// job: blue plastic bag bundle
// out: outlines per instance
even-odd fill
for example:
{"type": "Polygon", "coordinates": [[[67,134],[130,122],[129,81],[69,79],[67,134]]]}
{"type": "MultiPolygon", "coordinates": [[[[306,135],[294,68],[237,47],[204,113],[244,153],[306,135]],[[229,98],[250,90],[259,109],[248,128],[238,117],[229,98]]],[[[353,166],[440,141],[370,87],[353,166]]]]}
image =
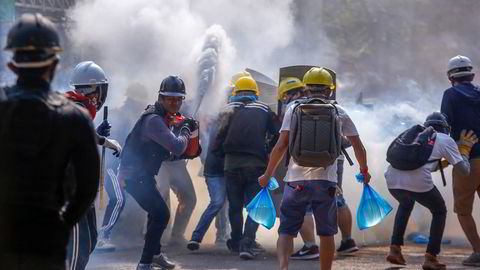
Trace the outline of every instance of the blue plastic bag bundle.
{"type": "Polygon", "coordinates": [[[372,187],[367,184],[364,184],[364,188],[360,203],[357,210],[357,214],[356,218],[358,229],[363,230],[369,228],[376,225],[382,221],[392,210],[391,205],[378,194],[372,187]]]}
{"type": "Polygon", "coordinates": [[[263,188],[252,200],[246,207],[248,214],[252,220],[265,227],[270,230],[274,226],[276,219],[276,209],[268,189],[273,190],[278,188],[278,183],[274,177],[270,178],[268,186],[263,188]]]}

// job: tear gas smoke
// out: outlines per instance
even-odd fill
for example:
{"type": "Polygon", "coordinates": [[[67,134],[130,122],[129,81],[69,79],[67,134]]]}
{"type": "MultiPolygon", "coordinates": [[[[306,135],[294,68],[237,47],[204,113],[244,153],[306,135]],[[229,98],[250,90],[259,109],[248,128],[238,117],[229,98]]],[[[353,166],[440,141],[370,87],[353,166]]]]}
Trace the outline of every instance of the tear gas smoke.
{"type": "MultiPolygon", "coordinates": [[[[327,66],[337,71],[339,84],[337,97],[356,124],[368,153],[369,168],[372,173],[372,186],[396,207],[396,202],[387,191],[383,173],[387,166],[385,159],[387,147],[394,137],[410,125],[423,122],[426,115],[439,110],[442,91],[449,85],[445,77],[446,61],[460,52],[470,56],[474,62],[480,60],[480,55],[471,44],[478,44],[478,35],[472,35],[472,29],[480,28],[475,6],[480,8],[480,2],[464,1],[380,1],[372,0],[350,1],[346,0],[332,1],[280,0],[213,1],[89,0],[80,2],[69,14],[75,25],[71,32],[71,37],[82,60],[93,59],[105,69],[111,83],[107,105],[119,106],[124,101],[124,89],[132,82],[140,82],[150,89],[149,103],[156,99],[156,90],[164,77],[171,74],[183,75],[187,85],[188,98],[200,103],[200,112],[209,111],[210,104],[220,104],[225,101],[223,89],[229,77],[239,70],[250,67],[276,78],[279,67],[300,64],[327,66]],[[352,102],[359,92],[364,92],[366,100],[373,102],[373,109],[368,109],[352,102]]],[[[362,188],[354,179],[358,166],[351,167],[345,164],[344,194],[354,216],[362,188]]],[[[385,221],[364,233],[357,230],[354,224],[353,235],[360,241],[365,236],[365,242],[386,241],[390,237],[395,210],[385,221]]],[[[206,188],[203,181],[196,179],[197,161],[189,163],[199,199],[185,236],[188,237],[208,202],[206,188]]],[[[445,236],[463,236],[452,210],[451,180],[445,188],[441,187],[438,174],[434,173],[435,183],[446,200],[449,211],[445,236]]],[[[430,221],[430,216],[414,212],[411,230],[424,228],[430,221]]],[[[263,244],[275,245],[276,227],[270,231],[259,229],[258,236],[263,244]]],[[[213,234],[211,229],[207,235],[207,242],[213,234]]],[[[446,169],[446,175],[449,180],[451,169],[446,169]]]]}

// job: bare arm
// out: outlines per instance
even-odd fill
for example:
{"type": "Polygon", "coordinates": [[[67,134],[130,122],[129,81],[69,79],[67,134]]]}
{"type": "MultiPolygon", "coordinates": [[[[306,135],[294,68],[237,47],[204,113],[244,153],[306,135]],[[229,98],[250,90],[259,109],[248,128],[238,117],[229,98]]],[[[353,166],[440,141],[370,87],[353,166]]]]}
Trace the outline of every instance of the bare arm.
{"type": "Polygon", "coordinates": [[[279,163],[282,159],[284,155],[288,148],[289,135],[289,131],[281,131],[280,136],[271,153],[270,158],[265,174],[260,177],[259,180],[261,186],[264,187],[268,185],[268,181],[275,171],[279,163]]]}
{"type": "Polygon", "coordinates": [[[347,136],[347,138],[350,142],[353,148],[357,162],[359,163],[361,173],[364,174],[364,183],[368,183],[369,182],[371,177],[369,173],[368,174],[367,158],[367,154],[362,142],[359,136],[358,135],[356,136],[347,136]]]}

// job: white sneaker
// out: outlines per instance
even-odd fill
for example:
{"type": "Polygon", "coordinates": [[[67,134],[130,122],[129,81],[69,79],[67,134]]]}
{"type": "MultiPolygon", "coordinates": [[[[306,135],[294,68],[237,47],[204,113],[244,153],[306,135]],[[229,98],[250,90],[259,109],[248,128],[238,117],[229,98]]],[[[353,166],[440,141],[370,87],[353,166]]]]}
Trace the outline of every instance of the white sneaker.
{"type": "Polygon", "coordinates": [[[100,239],[97,243],[97,244],[95,248],[96,250],[106,252],[111,252],[115,251],[116,247],[116,246],[110,243],[109,239],[100,239]]]}

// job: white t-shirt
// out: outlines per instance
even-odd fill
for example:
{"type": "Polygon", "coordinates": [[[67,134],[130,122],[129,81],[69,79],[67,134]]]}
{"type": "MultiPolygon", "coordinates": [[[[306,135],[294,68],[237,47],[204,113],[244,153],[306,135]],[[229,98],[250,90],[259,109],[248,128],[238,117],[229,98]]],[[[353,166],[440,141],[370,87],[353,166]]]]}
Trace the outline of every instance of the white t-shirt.
{"type": "MultiPolygon", "coordinates": [[[[417,170],[404,171],[396,169],[389,165],[384,175],[389,189],[401,189],[419,193],[430,191],[434,186],[432,179],[431,172],[438,166],[438,162],[432,162],[426,164],[420,168],[416,169],[417,170]]],[[[454,165],[463,160],[463,159],[454,140],[448,135],[441,133],[437,133],[436,141],[433,148],[432,153],[429,160],[439,159],[442,158],[446,159],[449,163],[454,165]]]]}
{"type": "MultiPolygon", "coordinates": [[[[337,160],[330,166],[326,168],[320,167],[305,167],[298,165],[294,162],[293,158],[290,158],[288,167],[287,174],[284,181],[288,182],[304,180],[326,180],[337,183],[337,160]]],[[[340,123],[340,128],[342,135],[347,136],[357,136],[358,134],[357,130],[354,124],[348,115],[343,108],[336,104],[338,111],[340,123]]],[[[282,126],[279,132],[285,131],[289,131],[290,129],[291,120],[294,106],[293,107],[293,103],[288,109],[284,116],[282,126]]]]}

